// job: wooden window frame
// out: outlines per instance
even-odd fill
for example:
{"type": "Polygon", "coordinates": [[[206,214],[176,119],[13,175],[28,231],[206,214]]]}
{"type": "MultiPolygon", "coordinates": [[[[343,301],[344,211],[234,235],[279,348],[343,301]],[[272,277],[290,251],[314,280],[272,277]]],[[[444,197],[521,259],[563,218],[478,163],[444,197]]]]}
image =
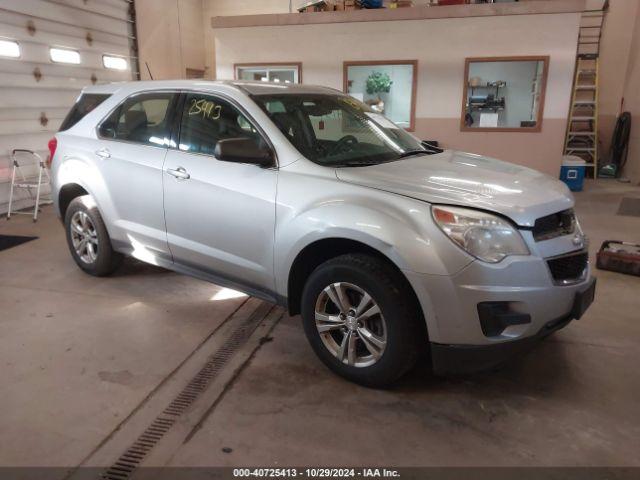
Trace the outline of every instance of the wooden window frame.
{"type": "Polygon", "coordinates": [[[272,67],[296,67],[298,71],[298,84],[302,84],[303,80],[303,62],[251,62],[249,63],[234,63],[233,67],[234,71],[234,80],[240,80],[238,77],[238,68],[248,68],[263,67],[267,68],[272,67]]]}
{"type": "Polygon", "coordinates": [[[343,62],[343,92],[348,94],[348,68],[352,66],[381,66],[408,65],[413,67],[412,89],[411,94],[410,117],[409,127],[405,131],[415,132],[417,90],[418,68],[418,60],[367,60],[365,61],[347,61],[343,62]]]}
{"type": "Polygon", "coordinates": [[[506,56],[504,57],[467,57],[465,60],[465,65],[463,81],[463,86],[462,105],[460,121],[460,131],[465,132],[504,132],[527,133],[539,133],[542,128],[545,100],[549,69],[550,56],[506,56]],[[470,63],[511,62],[517,61],[543,61],[543,66],[542,83],[539,100],[539,105],[535,127],[498,127],[494,128],[488,127],[469,127],[465,125],[466,106],[468,97],[468,88],[470,63]]]}

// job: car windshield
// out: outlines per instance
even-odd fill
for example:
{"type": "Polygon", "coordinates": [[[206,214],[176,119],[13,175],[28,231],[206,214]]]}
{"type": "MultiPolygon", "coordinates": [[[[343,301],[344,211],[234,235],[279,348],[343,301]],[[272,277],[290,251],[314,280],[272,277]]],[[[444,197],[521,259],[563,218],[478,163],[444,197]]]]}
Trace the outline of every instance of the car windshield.
{"type": "Polygon", "coordinates": [[[301,154],[318,164],[334,167],[355,166],[365,166],[394,161],[410,155],[436,153],[433,148],[424,145],[416,138],[367,105],[347,95],[315,94],[279,94],[277,95],[256,95],[252,97],[301,154]]]}

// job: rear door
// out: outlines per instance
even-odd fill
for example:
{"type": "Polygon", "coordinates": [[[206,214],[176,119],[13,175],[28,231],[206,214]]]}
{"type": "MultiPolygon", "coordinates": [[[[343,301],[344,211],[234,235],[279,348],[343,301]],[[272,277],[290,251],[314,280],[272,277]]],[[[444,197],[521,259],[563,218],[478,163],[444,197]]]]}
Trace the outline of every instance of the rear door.
{"type": "Polygon", "coordinates": [[[101,123],[98,130],[99,139],[94,153],[111,202],[110,234],[115,241],[131,249],[130,254],[153,264],[155,256],[171,260],[166,238],[163,204],[162,170],[171,134],[172,121],[178,92],[156,92],[139,93],[128,98],[101,123]]]}
{"type": "Polygon", "coordinates": [[[277,172],[276,168],[262,168],[257,165],[220,161],[213,155],[218,140],[233,138],[252,138],[258,141],[267,141],[247,115],[231,100],[210,94],[184,93],[178,148],[169,150],[165,163],[164,183],[165,193],[165,210],[168,240],[175,262],[263,292],[273,292],[273,249],[277,172]]]}

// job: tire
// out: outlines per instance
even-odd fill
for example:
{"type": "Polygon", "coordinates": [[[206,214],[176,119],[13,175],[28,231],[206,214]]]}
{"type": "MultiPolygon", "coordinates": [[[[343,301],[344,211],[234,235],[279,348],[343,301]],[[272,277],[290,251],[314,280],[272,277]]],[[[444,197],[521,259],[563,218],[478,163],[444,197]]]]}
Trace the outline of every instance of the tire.
{"type": "Polygon", "coordinates": [[[94,276],[107,276],[114,272],[122,263],[123,255],[114,251],[112,247],[110,238],[101,216],[97,208],[93,203],[88,201],[89,196],[82,196],[74,199],[69,205],[65,214],[65,226],[67,242],[71,255],[78,266],[85,272],[94,276]],[[86,239],[83,247],[81,243],[82,239],[86,239]]]}
{"type": "Polygon", "coordinates": [[[347,254],[332,259],[318,266],[309,277],[303,290],[301,308],[305,333],[316,354],[334,372],[354,382],[368,387],[381,388],[389,387],[414,366],[419,355],[428,345],[425,323],[418,302],[409,284],[399,271],[383,260],[366,254],[347,254]],[[345,298],[352,307],[348,314],[340,316],[339,301],[345,298]],[[365,308],[360,306],[366,294],[372,299],[365,308]]]}

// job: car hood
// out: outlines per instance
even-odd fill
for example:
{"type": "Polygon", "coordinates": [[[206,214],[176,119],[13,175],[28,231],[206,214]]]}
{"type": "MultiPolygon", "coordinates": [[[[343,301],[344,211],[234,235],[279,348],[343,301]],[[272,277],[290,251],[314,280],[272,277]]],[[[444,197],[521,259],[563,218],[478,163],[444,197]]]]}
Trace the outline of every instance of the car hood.
{"type": "Polygon", "coordinates": [[[564,183],[540,172],[521,166],[478,155],[448,150],[438,154],[413,156],[399,161],[364,167],[337,168],[336,173],[339,180],[406,196],[431,203],[450,204],[488,210],[507,216],[520,226],[531,227],[537,218],[574,207],[574,198],[564,183]]]}

